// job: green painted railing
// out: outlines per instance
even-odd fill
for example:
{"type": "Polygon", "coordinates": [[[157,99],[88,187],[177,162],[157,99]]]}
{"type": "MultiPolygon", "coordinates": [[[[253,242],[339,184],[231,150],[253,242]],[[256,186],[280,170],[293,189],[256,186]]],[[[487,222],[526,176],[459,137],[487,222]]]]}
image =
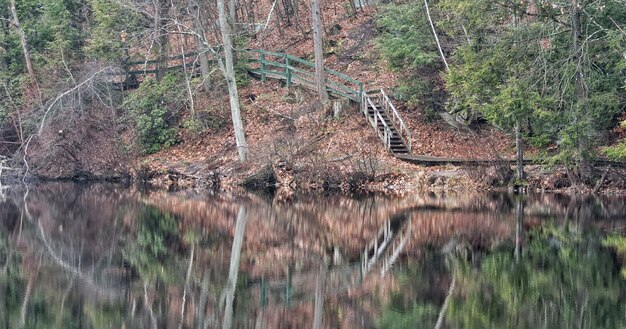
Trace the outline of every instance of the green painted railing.
{"type": "MultiPolygon", "coordinates": [[[[155,74],[160,70],[164,70],[168,71],[186,68],[196,68],[200,65],[197,59],[197,52],[192,52],[183,54],[158,60],[159,59],[152,60],[144,59],[146,60],[128,61],[123,64],[126,76],[137,76],[155,74]],[[161,69],[158,64],[163,64],[161,69]]],[[[213,65],[217,63],[213,60],[209,60],[210,64],[213,65]]]]}
{"type": "MultiPolygon", "coordinates": [[[[250,67],[250,72],[260,77],[263,82],[268,78],[285,80],[287,88],[296,83],[312,89],[316,89],[315,76],[315,64],[309,61],[287,54],[255,49],[245,49],[250,67]]],[[[347,98],[361,104],[363,93],[363,83],[337,71],[329,69],[325,69],[326,88],[328,92],[334,95],[347,98]]]]}
{"type": "MultiPolygon", "coordinates": [[[[246,60],[249,64],[251,73],[260,77],[263,82],[268,78],[280,79],[285,80],[287,87],[298,84],[315,89],[315,63],[288,54],[254,49],[247,49],[239,52],[244,55],[239,60],[246,60]]],[[[178,55],[160,60],[140,60],[124,63],[125,76],[137,76],[155,74],[161,69],[172,70],[187,68],[198,68],[197,52],[191,52],[183,55],[178,55]],[[161,62],[164,68],[158,68],[161,62]]],[[[359,103],[362,101],[363,91],[363,83],[333,69],[325,69],[326,86],[329,93],[349,99],[359,103]]],[[[216,60],[209,60],[209,65],[216,65],[216,60]]]]}
{"type": "MultiPolygon", "coordinates": [[[[363,83],[335,70],[325,68],[325,75],[326,89],[330,94],[348,99],[361,104],[361,109],[379,135],[387,150],[392,152],[392,138],[395,134],[391,126],[397,126],[397,133],[411,153],[411,134],[407,126],[387,95],[381,90],[365,92],[363,83]],[[391,122],[386,122],[381,113],[385,112],[391,122]],[[368,114],[368,108],[374,108],[374,115],[368,114]]],[[[315,63],[288,54],[257,49],[246,49],[238,52],[239,60],[247,61],[249,73],[258,76],[264,83],[268,78],[284,80],[287,87],[294,85],[300,85],[310,89],[316,90],[315,73],[315,63]]],[[[149,60],[129,62],[125,64],[125,75],[123,83],[128,86],[137,81],[138,76],[155,74],[161,70],[193,69],[199,66],[198,54],[194,52],[180,55],[161,60],[149,60]]],[[[210,65],[217,65],[216,60],[209,60],[210,65]]]]}

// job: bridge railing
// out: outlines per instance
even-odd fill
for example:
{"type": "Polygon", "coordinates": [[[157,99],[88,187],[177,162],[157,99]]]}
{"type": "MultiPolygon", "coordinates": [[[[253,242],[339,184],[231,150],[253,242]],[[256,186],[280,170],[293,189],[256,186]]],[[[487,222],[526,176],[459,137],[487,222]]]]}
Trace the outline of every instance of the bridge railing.
{"type": "MultiPolygon", "coordinates": [[[[200,64],[198,54],[196,51],[161,59],[149,60],[146,59],[142,60],[128,61],[124,63],[124,67],[126,78],[131,77],[135,77],[153,75],[157,74],[160,71],[167,71],[187,69],[188,70],[198,68],[200,64]]],[[[209,59],[209,65],[216,65],[216,60],[209,59]]],[[[208,56],[205,54],[200,54],[200,56],[208,56]]]]}

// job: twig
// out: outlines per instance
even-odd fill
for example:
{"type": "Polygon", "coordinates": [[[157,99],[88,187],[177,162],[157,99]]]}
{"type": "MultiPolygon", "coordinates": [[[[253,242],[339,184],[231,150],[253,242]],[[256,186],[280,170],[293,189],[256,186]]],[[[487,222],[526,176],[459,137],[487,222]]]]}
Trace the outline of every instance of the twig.
{"type": "Polygon", "coordinates": [[[45,112],[38,129],[37,135],[41,135],[45,122],[46,118],[53,107],[61,100],[66,96],[79,89],[83,86],[90,82],[98,75],[110,69],[110,66],[105,68],[98,71],[93,74],[88,78],[74,87],[64,92],[57,96],[53,102],[49,105],[45,112]]]}
{"type": "Polygon", "coordinates": [[[262,30],[267,29],[268,26],[273,12],[276,4],[277,2],[277,0],[274,0],[273,4],[272,5],[271,9],[269,13],[265,24],[262,30]]]}

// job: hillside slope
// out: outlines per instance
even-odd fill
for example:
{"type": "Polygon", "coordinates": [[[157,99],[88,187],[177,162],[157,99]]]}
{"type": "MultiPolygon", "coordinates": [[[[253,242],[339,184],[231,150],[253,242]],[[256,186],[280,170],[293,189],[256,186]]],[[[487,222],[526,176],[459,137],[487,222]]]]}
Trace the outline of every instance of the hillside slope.
{"type": "MultiPolygon", "coordinates": [[[[356,171],[369,171],[372,176],[388,177],[384,183],[374,189],[388,187],[393,190],[411,189],[426,171],[439,171],[447,168],[422,168],[399,161],[385,151],[382,144],[356,105],[348,106],[339,118],[332,118],[332,111],[317,104],[314,94],[299,87],[285,88],[277,81],[262,82],[253,79],[250,84],[240,90],[246,134],[252,159],[244,165],[238,164],[233,132],[228,121],[222,128],[195,136],[182,132],[183,143],[149,156],[137,162],[159,173],[174,172],[184,173],[201,168],[220,172],[222,185],[226,188],[232,187],[267,163],[286,162],[308,176],[298,183],[301,189],[318,188],[326,181],[337,183],[347,182],[356,171]]],[[[341,2],[327,2],[323,10],[326,29],[334,31],[327,36],[325,49],[327,66],[363,82],[367,89],[384,88],[392,91],[398,82],[395,73],[389,70],[376,48],[377,33],[374,21],[378,9],[370,7],[360,11],[354,16],[350,16],[343,7],[335,7],[341,2]]],[[[425,155],[490,159],[497,155],[510,157],[513,153],[513,142],[505,135],[486,125],[474,131],[457,130],[440,120],[428,120],[419,108],[409,108],[399,101],[394,101],[413,133],[413,153],[425,155]]],[[[306,20],[299,25],[305,32],[295,26],[265,31],[249,43],[251,48],[281,51],[303,58],[312,58],[312,43],[306,20]]],[[[228,99],[224,96],[216,99],[202,99],[196,102],[210,108],[219,109],[225,118],[228,112],[228,99]]],[[[167,177],[159,176],[154,182],[160,184],[169,184],[167,177]]],[[[444,177],[457,176],[448,172],[444,177]]]]}

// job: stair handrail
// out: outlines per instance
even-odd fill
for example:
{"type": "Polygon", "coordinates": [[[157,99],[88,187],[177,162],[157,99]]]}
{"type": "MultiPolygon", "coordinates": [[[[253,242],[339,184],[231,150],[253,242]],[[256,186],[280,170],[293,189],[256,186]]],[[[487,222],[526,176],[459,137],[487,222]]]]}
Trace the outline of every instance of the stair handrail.
{"type": "Polygon", "coordinates": [[[392,132],[386,121],[383,118],[380,112],[366,92],[363,92],[363,100],[362,102],[364,106],[362,108],[368,120],[373,127],[377,132],[384,144],[386,149],[391,152],[391,140],[392,132]],[[373,118],[367,114],[368,104],[373,109],[374,113],[373,118]],[[383,128],[383,133],[378,128],[378,121],[382,122],[383,128]]]}
{"type": "MultiPolygon", "coordinates": [[[[328,92],[348,99],[360,104],[362,111],[376,130],[388,151],[392,151],[391,146],[391,139],[394,134],[389,125],[399,126],[399,136],[403,141],[409,153],[412,149],[412,137],[407,125],[383,89],[369,92],[375,94],[380,101],[384,111],[391,120],[389,124],[382,116],[379,110],[372,101],[371,97],[364,89],[363,83],[345,74],[325,67],[325,87],[328,92]],[[368,115],[368,105],[374,109],[373,118],[368,115]],[[383,130],[378,129],[378,121],[382,122],[383,130]]],[[[315,87],[315,75],[312,71],[315,67],[314,63],[285,53],[268,51],[260,49],[243,49],[242,52],[258,55],[258,57],[247,58],[248,63],[258,63],[260,68],[249,68],[248,72],[259,74],[263,82],[269,77],[285,80],[288,88],[295,83],[311,88],[315,87]],[[268,59],[268,57],[275,58],[275,60],[268,59]]],[[[184,60],[196,56],[207,56],[196,52],[187,53],[158,60],[148,60],[125,63],[124,81],[127,82],[131,78],[141,75],[155,74],[161,69],[157,67],[151,69],[146,66],[174,60],[184,60]],[[144,64],[143,69],[132,71],[131,66],[144,64]]],[[[189,67],[197,68],[197,60],[189,64],[185,63],[166,67],[165,70],[170,70],[189,67]]],[[[209,61],[215,65],[215,60],[209,61]]]]}
{"type": "Polygon", "coordinates": [[[412,138],[411,133],[404,121],[395,107],[388,96],[383,89],[380,89],[381,94],[384,105],[385,112],[392,117],[392,123],[398,122],[400,130],[400,136],[404,139],[408,149],[409,153],[411,152],[411,143],[412,138]]]}

